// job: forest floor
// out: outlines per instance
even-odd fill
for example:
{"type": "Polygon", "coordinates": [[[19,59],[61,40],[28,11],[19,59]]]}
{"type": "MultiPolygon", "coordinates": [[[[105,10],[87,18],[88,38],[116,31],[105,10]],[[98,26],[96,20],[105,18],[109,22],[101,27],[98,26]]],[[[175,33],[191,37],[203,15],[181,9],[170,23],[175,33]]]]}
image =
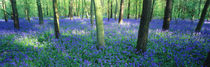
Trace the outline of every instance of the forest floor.
{"type": "Polygon", "coordinates": [[[197,34],[193,33],[196,26],[198,22],[193,22],[189,20],[181,20],[171,21],[170,28],[168,32],[161,32],[162,24],[163,20],[159,19],[155,19],[151,21],[150,25],[149,34],[149,39],[147,47],[147,51],[142,55],[135,54],[135,49],[140,20],[130,19],[124,19],[124,23],[119,24],[112,18],[108,23],[108,19],[104,19],[105,37],[106,48],[99,50],[96,49],[96,30],[95,23],[93,28],[90,23],[89,19],[80,19],[75,17],[73,21],[66,18],[61,17],[60,22],[60,29],[61,35],[60,39],[55,39],[54,32],[54,27],[53,18],[45,18],[43,25],[39,25],[37,18],[32,18],[30,23],[24,19],[20,19],[20,30],[14,30],[12,19],[5,23],[3,19],[0,20],[0,66],[27,66],[31,67],[50,66],[96,66],[116,66],[120,67],[129,66],[137,67],[141,66],[146,67],[150,66],[171,67],[184,66],[197,67],[201,67],[207,55],[207,53],[210,49],[210,24],[206,23],[203,25],[202,32],[197,34]]]}

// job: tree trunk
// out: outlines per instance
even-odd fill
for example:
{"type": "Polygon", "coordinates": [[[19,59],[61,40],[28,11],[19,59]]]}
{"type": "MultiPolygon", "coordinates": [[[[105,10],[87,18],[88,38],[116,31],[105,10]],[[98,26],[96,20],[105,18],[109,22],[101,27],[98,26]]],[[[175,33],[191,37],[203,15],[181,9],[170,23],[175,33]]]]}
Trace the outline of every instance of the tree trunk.
{"type": "Polygon", "coordinates": [[[138,17],[138,0],[134,1],[136,2],[136,13],[135,18],[137,21],[138,17]]]}
{"type": "Polygon", "coordinates": [[[111,11],[110,18],[113,18],[113,3],[112,2],[114,1],[111,0],[111,11]]]}
{"type": "Polygon", "coordinates": [[[70,0],[69,3],[69,17],[71,21],[73,18],[73,4],[74,0],[70,0]]]}
{"type": "Polygon", "coordinates": [[[138,34],[137,47],[136,45],[137,52],[144,53],[146,51],[146,47],[148,39],[149,24],[150,20],[151,16],[150,18],[151,14],[151,12],[152,8],[151,10],[152,0],[143,0],[143,4],[142,17],[140,23],[140,25],[138,34]]]}
{"type": "Polygon", "coordinates": [[[169,29],[171,19],[172,9],[172,0],[167,0],[166,2],[166,6],[165,11],[164,20],[162,30],[164,31],[169,29]]]}
{"type": "Polygon", "coordinates": [[[208,55],[204,63],[204,67],[210,67],[210,52],[208,52],[208,55]]]}
{"type": "Polygon", "coordinates": [[[10,0],[12,8],[13,14],[14,26],[16,29],[20,29],[19,22],[18,12],[17,9],[16,4],[16,0],[10,0]]]}
{"type": "Polygon", "coordinates": [[[139,0],[139,12],[138,17],[140,20],[141,16],[141,10],[142,12],[141,6],[142,8],[141,4],[141,0],[139,0]]]}
{"type": "Polygon", "coordinates": [[[123,9],[124,7],[123,3],[124,5],[124,0],[121,0],[120,7],[120,8],[119,21],[118,22],[119,24],[123,22],[123,11],[124,13],[123,9]]]}
{"type": "Polygon", "coordinates": [[[101,48],[105,47],[104,36],[104,27],[103,22],[103,18],[102,14],[103,16],[102,12],[102,8],[100,0],[94,0],[95,2],[95,12],[96,16],[95,14],[96,20],[96,26],[97,38],[97,42],[98,46],[97,44],[97,49],[101,49],[101,48]]]}
{"type": "Polygon", "coordinates": [[[84,0],[82,0],[82,20],[84,17],[84,7],[85,9],[84,4],[84,0]]]}
{"type": "Polygon", "coordinates": [[[202,12],[199,22],[195,30],[195,32],[200,32],[202,27],[205,20],[205,17],[208,11],[209,3],[210,5],[210,0],[207,0],[202,12]]]}
{"type": "Polygon", "coordinates": [[[43,24],[44,23],[43,18],[42,8],[40,0],[37,0],[38,13],[39,19],[39,24],[43,24]]]}
{"type": "Polygon", "coordinates": [[[107,12],[108,22],[110,18],[110,15],[109,17],[110,14],[109,13],[110,9],[109,11],[110,4],[110,0],[108,0],[108,5],[107,12]]]}
{"type": "Polygon", "coordinates": [[[130,19],[130,0],[128,0],[128,12],[127,19],[130,19]]]}
{"type": "Polygon", "coordinates": [[[5,0],[2,0],[2,5],[4,16],[5,22],[8,22],[7,10],[6,9],[6,4],[5,0]]]}
{"type": "Polygon", "coordinates": [[[90,19],[92,27],[93,25],[94,20],[92,19],[94,19],[93,16],[93,11],[94,7],[93,9],[94,5],[92,4],[94,4],[93,0],[91,0],[91,4],[90,9],[91,13],[90,11],[91,15],[91,18],[90,19]]]}
{"type": "Polygon", "coordinates": [[[57,40],[59,38],[60,34],[59,27],[60,29],[59,24],[59,18],[57,6],[57,0],[53,0],[53,5],[54,17],[54,21],[55,33],[57,40]]]}
{"type": "Polygon", "coordinates": [[[151,19],[150,22],[152,19],[154,10],[155,2],[157,0],[153,0],[152,7],[151,15],[151,19]]]}
{"type": "Polygon", "coordinates": [[[30,11],[29,13],[30,9],[30,6],[28,2],[28,0],[26,0],[25,3],[25,11],[26,21],[27,19],[29,23],[30,21],[30,11]]]}
{"type": "Polygon", "coordinates": [[[115,11],[115,20],[117,20],[117,16],[118,6],[118,1],[116,0],[116,4],[115,11]]]}

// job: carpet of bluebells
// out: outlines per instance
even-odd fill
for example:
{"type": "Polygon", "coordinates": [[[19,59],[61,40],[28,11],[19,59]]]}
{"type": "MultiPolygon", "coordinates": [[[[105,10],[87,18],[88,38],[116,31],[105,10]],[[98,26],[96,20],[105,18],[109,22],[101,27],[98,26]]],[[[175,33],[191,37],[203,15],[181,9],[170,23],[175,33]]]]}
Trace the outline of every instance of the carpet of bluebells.
{"type": "Polygon", "coordinates": [[[20,19],[20,30],[14,30],[14,25],[12,20],[9,20],[9,22],[4,22],[4,20],[0,19],[0,67],[17,66],[39,67],[54,66],[77,66],[86,66],[90,67],[95,66],[100,66],[105,67],[109,66],[126,67],[137,67],[141,66],[146,67],[175,67],[179,66],[194,67],[202,66],[202,65],[206,58],[207,53],[210,49],[210,23],[206,21],[203,26],[201,33],[194,33],[195,28],[198,20],[193,21],[187,20],[183,20],[179,19],[171,21],[170,30],[166,32],[161,32],[162,24],[163,20],[157,19],[152,20],[150,24],[149,35],[149,39],[147,47],[147,51],[141,55],[135,53],[135,49],[137,38],[140,20],[130,19],[124,19],[124,23],[119,24],[112,18],[108,23],[108,20],[104,18],[105,38],[106,47],[101,50],[96,50],[96,29],[95,25],[91,26],[89,19],[80,19],[76,17],[73,20],[63,17],[60,18],[60,27],[61,35],[60,39],[55,39],[53,18],[45,18],[43,25],[39,25],[37,17],[31,19],[31,23],[30,23],[24,19],[20,19]]]}

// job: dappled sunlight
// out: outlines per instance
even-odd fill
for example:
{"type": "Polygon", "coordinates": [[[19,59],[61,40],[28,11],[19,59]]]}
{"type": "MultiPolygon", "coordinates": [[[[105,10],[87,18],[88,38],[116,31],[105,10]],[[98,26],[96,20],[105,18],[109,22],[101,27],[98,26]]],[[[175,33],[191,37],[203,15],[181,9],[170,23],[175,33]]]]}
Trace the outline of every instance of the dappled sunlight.
{"type": "Polygon", "coordinates": [[[74,29],[73,31],[72,29],[72,34],[77,35],[86,35],[90,34],[90,32],[85,30],[74,29]]]}

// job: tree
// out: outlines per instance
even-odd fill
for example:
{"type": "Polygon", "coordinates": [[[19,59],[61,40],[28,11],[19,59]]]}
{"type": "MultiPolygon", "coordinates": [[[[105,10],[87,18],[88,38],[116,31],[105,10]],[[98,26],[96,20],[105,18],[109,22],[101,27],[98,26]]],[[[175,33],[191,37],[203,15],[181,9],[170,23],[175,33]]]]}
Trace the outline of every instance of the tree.
{"type": "Polygon", "coordinates": [[[118,22],[119,24],[123,22],[123,11],[124,13],[123,9],[124,7],[123,3],[124,5],[124,0],[121,0],[120,7],[120,8],[119,21],[118,22]]]}
{"type": "Polygon", "coordinates": [[[137,21],[138,15],[138,0],[134,1],[136,2],[136,11],[135,18],[137,21]]]}
{"type": "Polygon", "coordinates": [[[128,0],[128,12],[127,19],[131,18],[130,17],[130,0],[128,0]]]}
{"type": "Polygon", "coordinates": [[[204,67],[210,67],[210,52],[208,52],[208,55],[204,63],[204,67]]]}
{"type": "Polygon", "coordinates": [[[41,1],[39,0],[37,0],[38,13],[39,19],[39,24],[43,24],[44,23],[43,19],[43,15],[42,10],[41,1]]]}
{"type": "Polygon", "coordinates": [[[139,52],[144,53],[146,50],[146,46],[148,39],[149,24],[150,20],[151,16],[150,18],[151,14],[151,12],[152,8],[151,10],[152,0],[143,0],[143,4],[142,17],[140,23],[140,25],[138,33],[137,46],[136,45],[137,52],[141,51],[139,52]]]}
{"type": "Polygon", "coordinates": [[[71,21],[73,18],[73,4],[74,0],[70,0],[69,3],[69,17],[71,21]]]}
{"type": "Polygon", "coordinates": [[[28,0],[25,0],[25,11],[26,21],[27,19],[30,23],[30,6],[28,2],[28,0]]]}
{"type": "Polygon", "coordinates": [[[205,17],[208,11],[209,3],[210,5],[210,0],[207,0],[203,9],[199,22],[195,30],[195,32],[200,32],[202,27],[205,20],[205,17]]]}
{"type": "Polygon", "coordinates": [[[91,1],[90,9],[91,13],[90,11],[91,16],[90,20],[91,22],[92,27],[93,26],[94,18],[93,17],[93,13],[94,5],[94,1],[92,0],[91,1]]]}
{"type": "Polygon", "coordinates": [[[54,16],[54,20],[55,34],[57,39],[58,39],[60,35],[60,32],[59,27],[60,29],[59,24],[59,18],[57,6],[57,0],[53,0],[53,6],[54,16]]]}
{"type": "Polygon", "coordinates": [[[102,14],[103,16],[102,12],[102,8],[100,0],[94,0],[95,4],[95,12],[96,22],[96,26],[97,38],[97,42],[98,46],[97,44],[97,49],[101,49],[101,48],[105,47],[104,36],[104,27],[103,22],[103,18],[102,14]]]}
{"type": "Polygon", "coordinates": [[[4,15],[5,22],[8,22],[7,10],[6,9],[6,4],[5,0],[2,0],[2,7],[4,15]]]}
{"type": "Polygon", "coordinates": [[[16,0],[10,0],[12,6],[13,18],[14,22],[14,26],[17,30],[18,29],[20,28],[19,24],[19,20],[18,13],[16,5],[16,0]]]}
{"type": "Polygon", "coordinates": [[[164,31],[169,29],[171,19],[172,9],[172,0],[167,0],[166,3],[165,13],[164,18],[162,30],[164,31]]]}
{"type": "Polygon", "coordinates": [[[111,0],[111,13],[110,18],[113,18],[113,3],[112,2],[114,1],[111,0]]]}
{"type": "Polygon", "coordinates": [[[115,20],[117,20],[117,16],[118,6],[118,1],[116,0],[115,12],[115,20]]]}
{"type": "Polygon", "coordinates": [[[153,0],[152,6],[151,17],[151,21],[152,19],[154,10],[155,2],[157,0],[153,0]]]}
{"type": "Polygon", "coordinates": [[[108,6],[107,10],[108,22],[110,18],[110,13],[109,15],[110,9],[109,11],[110,4],[110,0],[108,0],[108,6]]]}

